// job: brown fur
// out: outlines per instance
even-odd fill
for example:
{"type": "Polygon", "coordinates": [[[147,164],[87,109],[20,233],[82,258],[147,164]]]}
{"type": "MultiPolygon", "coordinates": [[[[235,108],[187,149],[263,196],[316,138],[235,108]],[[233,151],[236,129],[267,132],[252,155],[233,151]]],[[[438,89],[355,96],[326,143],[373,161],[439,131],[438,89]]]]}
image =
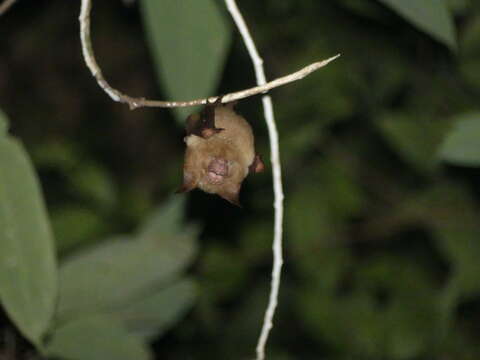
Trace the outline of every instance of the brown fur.
{"type": "MultiPolygon", "coordinates": [[[[189,118],[190,122],[187,128],[196,129],[195,133],[187,134],[185,140],[187,147],[185,155],[184,172],[184,182],[179,191],[183,192],[198,188],[208,193],[217,194],[232,203],[239,205],[238,197],[242,182],[249,173],[260,158],[255,156],[253,133],[251,127],[245,119],[234,111],[232,104],[224,105],[208,105],[214,107],[214,111],[208,107],[209,112],[204,110],[203,114],[209,114],[215,118],[202,120],[201,116],[194,115],[189,118]]],[[[255,165],[253,169],[263,169],[263,166],[255,165]]]]}

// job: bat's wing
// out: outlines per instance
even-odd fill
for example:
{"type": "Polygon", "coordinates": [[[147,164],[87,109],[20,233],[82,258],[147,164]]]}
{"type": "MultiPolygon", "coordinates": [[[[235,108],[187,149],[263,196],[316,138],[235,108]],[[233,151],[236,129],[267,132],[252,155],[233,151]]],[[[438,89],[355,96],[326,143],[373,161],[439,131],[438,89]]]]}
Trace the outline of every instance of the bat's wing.
{"type": "Polygon", "coordinates": [[[192,190],[197,187],[197,181],[192,174],[184,169],[183,182],[183,183],[176,191],[176,193],[181,193],[188,192],[192,190]]]}

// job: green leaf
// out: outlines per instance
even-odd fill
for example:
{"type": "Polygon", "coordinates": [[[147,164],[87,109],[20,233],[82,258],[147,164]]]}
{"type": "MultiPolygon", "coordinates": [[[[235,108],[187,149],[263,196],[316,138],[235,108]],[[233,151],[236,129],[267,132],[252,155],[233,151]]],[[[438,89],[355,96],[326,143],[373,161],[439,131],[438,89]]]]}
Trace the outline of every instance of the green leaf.
{"type": "Polygon", "coordinates": [[[94,242],[101,232],[105,231],[106,225],[102,220],[97,213],[84,207],[78,206],[67,206],[55,209],[52,213],[52,225],[54,232],[57,245],[57,251],[61,253],[72,249],[79,245],[83,245],[94,242]]]}
{"type": "Polygon", "coordinates": [[[150,242],[119,238],[104,242],[94,248],[78,253],[63,264],[60,270],[60,296],[58,310],[60,319],[79,317],[90,312],[108,311],[122,306],[133,299],[146,289],[165,283],[184,269],[190,262],[195,252],[195,244],[192,237],[173,237],[167,238],[158,238],[150,242]]]}
{"type": "Polygon", "coordinates": [[[49,141],[51,142],[42,143],[35,146],[32,151],[32,159],[36,166],[37,167],[48,167],[68,174],[77,164],[80,160],[81,155],[78,149],[72,143],[64,141],[49,141]]]}
{"type": "Polygon", "coordinates": [[[160,207],[151,214],[141,226],[137,234],[139,238],[144,239],[173,236],[185,230],[185,226],[183,222],[185,206],[185,197],[179,196],[173,196],[164,206],[160,207]]]}
{"type": "MultiPolygon", "coordinates": [[[[0,133],[0,299],[8,315],[25,337],[32,341],[35,345],[40,346],[42,337],[50,325],[54,309],[57,292],[56,273],[56,263],[53,238],[39,184],[28,156],[21,145],[16,141],[10,138],[6,138],[0,133]]],[[[6,131],[6,122],[3,117],[0,121],[0,132],[6,131]]]]}
{"type": "Polygon", "coordinates": [[[439,157],[449,162],[460,165],[480,167],[480,113],[471,113],[459,116],[456,120],[454,127],[445,139],[440,148],[439,157]]]}
{"type": "Polygon", "coordinates": [[[114,207],[117,199],[117,193],[115,184],[109,172],[101,166],[92,162],[90,162],[78,167],[75,171],[70,172],[70,180],[74,191],[90,201],[102,209],[110,209],[114,207]]]}
{"type": "Polygon", "coordinates": [[[447,0],[447,4],[449,8],[456,15],[462,15],[468,12],[471,7],[470,0],[447,0]]]}
{"type": "Polygon", "coordinates": [[[454,51],[457,47],[453,18],[448,8],[448,3],[444,0],[379,0],[390,7],[400,15],[418,28],[449,47],[454,51]]]}
{"type": "Polygon", "coordinates": [[[377,124],[387,140],[390,142],[392,146],[406,162],[412,165],[422,171],[433,171],[438,165],[438,159],[436,155],[437,150],[448,128],[448,122],[440,120],[420,119],[412,115],[403,113],[392,113],[384,116],[377,124]]]}
{"type": "Polygon", "coordinates": [[[134,336],[130,336],[122,326],[111,319],[103,316],[91,316],[93,317],[83,318],[76,321],[70,322],[56,330],[53,337],[46,350],[48,355],[68,360],[147,360],[151,358],[147,346],[134,336]]]}
{"type": "Polygon", "coordinates": [[[136,302],[134,302],[117,312],[111,314],[123,321],[126,327],[132,334],[149,339],[162,334],[185,315],[186,311],[191,308],[195,300],[197,291],[195,282],[191,279],[183,279],[172,284],[165,288],[158,290],[136,302]]]}
{"type": "MultiPolygon", "coordinates": [[[[218,85],[231,39],[230,27],[219,10],[214,0],[142,0],[142,12],[151,50],[155,62],[158,77],[169,98],[180,100],[188,100],[212,95],[218,85]]],[[[192,109],[176,109],[175,114],[178,120],[183,122],[192,109]]]]}

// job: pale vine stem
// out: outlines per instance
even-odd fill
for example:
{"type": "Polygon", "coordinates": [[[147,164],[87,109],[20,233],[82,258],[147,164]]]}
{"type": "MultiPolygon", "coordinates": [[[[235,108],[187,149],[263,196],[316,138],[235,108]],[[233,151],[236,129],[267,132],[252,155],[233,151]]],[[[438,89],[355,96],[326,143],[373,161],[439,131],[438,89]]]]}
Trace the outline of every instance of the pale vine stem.
{"type": "MultiPolygon", "coordinates": [[[[275,121],[272,100],[269,95],[264,95],[262,99],[264,111],[264,115],[267,125],[270,141],[270,150],[274,195],[274,237],[272,246],[273,254],[273,264],[271,278],[271,285],[269,299],[256,349],[257,356],[257,360],[263,360],[265,357],[265,348],[268,337],[273,325],[273,319],[278,301],[278,297],[281,279],[281,271],[283,263],[282,246],[283,220],[284,209],[283,204],[284,196],[282,183],[278,133],[275,121]]],[[[235,0],[225,0],[228,9],[243,39],[254,66],[257,84],[262,87],[266,82],[266,78],[262,59],[259,54],[253,39],[235,0]]]]}
{"type": "MultiPolygon", "coordinates": [[[[262,98],[264,113],[270,140],[271,160],[274,195],[274,236],[272,248],[273,252],[273,264],[269,299],[256,349],[257,360],[265,360],[265,348],[270,331],[273,326],[273,319],[278,302],[278,298],[283,260],[282,249],[283,215],[283,201],[284,197],[282,185],[278,133],[275,122],[271,96],[265,95],[262,98]]],[[[217,100],[220,96],[184,101],[165,101],[131,97],[112,87],[105,79],[95,58],[91,41],[90,26],[91,0],[81,0],[80,25],[80,33],[83,56],[87,66],[99,85],[114,101],[128,104],[131,110],[140,107],[162,107],[166,108],[185,107],[204,104],[217,100]]],[[[235,0],[225,0],[226,5],[244,41],[253,63],[258,86],[224,95],[220,98],[222,102],[229,102],[260,94],[264,94],[272,89],[301,79],[326,65],[341,55],[337,55],[325,60],[311,64],[289,75],[267,82],[263,66],[263,61],[259,54],[241,13],[236,4],[235,0]]]]}
{"type": "MultiPolygon", "coordinates": [[[[90,26],[90,16],[92,4],[92,0],[81,0],[81,9],[79,18],[80,26],[80,34],[83,56],[87,66],[96,80],[98,84],[114,101],[127,104],[132,110],[141,107],[161,107],[168,108],[185,107],[206,104],[208,101],[213,102],[217,100],[219,96],[185,101],[171,101],[151,100],[143,98],[138,98],[127,95],[114,88],[106,81],[98,64],[95,58],[91,41],[90,26]]],[[[296,72],[259,86],[227,94],[222,96],[221,101],[225,103],[249,97],[257,94],[264,93],[272,89],[301,79],[313,72],[325,66],[330,62],[336,59],[340,55],[337,55],[328,59],[308,65],[296,72]]]]}
{"type": "Polygon", "coordinates": [[[17,0],[5,0],[4,2],[0,4],[0,16],[4,14],[16,1],[17,0]]]}

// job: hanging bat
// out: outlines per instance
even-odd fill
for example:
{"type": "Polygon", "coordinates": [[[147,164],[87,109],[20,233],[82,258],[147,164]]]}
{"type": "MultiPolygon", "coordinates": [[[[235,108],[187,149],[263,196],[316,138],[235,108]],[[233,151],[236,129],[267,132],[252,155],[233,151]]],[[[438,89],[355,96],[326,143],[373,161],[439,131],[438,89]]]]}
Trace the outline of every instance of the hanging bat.
{"type": "Polygon", "coordinates": [[[183,184],[177,192],[187,192],[197,188],[209,193],[216,194],[239,207],[239,193],[243,181],[249,173],[255,173],[263,171],[265,166],[260,157],[255,152],[253,130],[247,121],[233,110],[234,103],[222,104],[218,99],[215,103],[209,104],[198,114],[193,114],[188,117],[186,123],[186,131],[187,135],[184,139],[186,146],[184,166],[183,184]]]}

